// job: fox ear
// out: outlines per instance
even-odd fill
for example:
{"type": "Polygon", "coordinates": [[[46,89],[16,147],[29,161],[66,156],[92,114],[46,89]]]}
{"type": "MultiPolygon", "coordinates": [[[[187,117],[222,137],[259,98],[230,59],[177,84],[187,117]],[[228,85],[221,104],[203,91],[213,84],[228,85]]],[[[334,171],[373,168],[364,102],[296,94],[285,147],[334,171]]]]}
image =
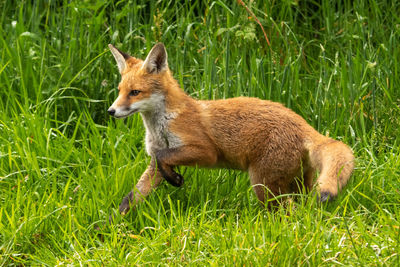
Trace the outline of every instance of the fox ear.
{"type": "Polygon", "coordinates": [[[131,56],[121,51],[112,45],[110,44],[108,45],[117,63],[119,71],[121,73],[125,70],[127,65],[126,62],[130,57],[131,56]]]}
{"type": "Polygon", "coordinates": [[[142,68],[145,69],[148,73],[152,73],[157,74],[162,72],[168,69],[167,54],[166,50],[163,44],[161,43],[157,43],[151,50],[144,62],[142,68]]]}

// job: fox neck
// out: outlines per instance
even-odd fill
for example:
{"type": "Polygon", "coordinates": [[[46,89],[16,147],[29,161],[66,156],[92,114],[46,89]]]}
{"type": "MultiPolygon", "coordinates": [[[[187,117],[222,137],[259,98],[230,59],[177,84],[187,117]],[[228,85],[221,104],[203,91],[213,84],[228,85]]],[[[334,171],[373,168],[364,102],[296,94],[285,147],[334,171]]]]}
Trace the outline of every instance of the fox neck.
{"type": "Polygon", "coordinates": [[[165,91],[165,102],[167,110],[182,110],[182,108],[185,104],[186,103],[194,100],[188,95],[181,88],[178,83],[177,80],[174,79],[170,73],[163,78],[165,79],[162,81],[163,87],[168,89],[166,90],[165,91]]]}
{"type": "Polygon", "coordinates": [[[146,131],[146,136],[145,140],[146,146],[146,150],[149,155],[154,156],[156,152],[162,149],[167,148],[177,147],[181,145],[180,139],[173,134],[169,129],[169,122],[177,117],[175,112],[167,111],[166,104],[166,100],[164,95],[160,94],[153,97],[157,100],[157,103],[151,111],[146,111],[141,113],[146,131]]]}
{"type": "Polygon", "coordinates": [[[162,94],[155,94],[151,96],[153,104],[151,110],[142,111],[141,114],[144,124],[146,128],[146,133],[149,132],[153,133],[158,132],[163,132],[165,129],[167,125],[167,121],[162,118],[164,118],[168,117],[168,114],[166,110],[165,96],[162,94]]]}

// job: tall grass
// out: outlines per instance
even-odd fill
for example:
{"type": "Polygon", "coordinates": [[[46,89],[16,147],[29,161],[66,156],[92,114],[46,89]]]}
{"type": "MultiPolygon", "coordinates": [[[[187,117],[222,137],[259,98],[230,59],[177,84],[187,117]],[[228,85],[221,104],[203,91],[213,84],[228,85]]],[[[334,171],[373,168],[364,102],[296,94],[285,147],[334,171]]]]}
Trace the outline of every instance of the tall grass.
{"type": "Polygon", "coordinates": [[[399,149],[400,123],[399,58],[400,4],[395,1],[251,1],[245,2],[261,22],[271,43],[268,45],[259,26],[240,4],[220,1],[26,1],[0,1],[0,118],[0,265],[65,264],[105,265],[144,264],[180,265],[188,264],[203,265],[399,265],[400,219],[400,153],[399,149]],[[103,226],[110,214],[137,181],[149,160],[143,148],[144,127],[138,114],[119,122],[109,118],[105,112],[116,96],[119,74],[106,44],[111,43],[137,57],[143,57],[158,40],[166,45],[169,56],[169,64],[175,77],[187,93],[199,99],[217,99],[245,95],[281,102],[301,115],[318,130],[351,145],[357,157],[357,166],[349,184],[334,202],[320,206],[312,194],[301,194],[291,204],[271,212],[259,206],[249,184],[247,174],[229,170],[205,170],[194,168],[181,168],[186,184],[179,189],[164,184],[133,212],[118,218],[113,225],[103,226]]]}

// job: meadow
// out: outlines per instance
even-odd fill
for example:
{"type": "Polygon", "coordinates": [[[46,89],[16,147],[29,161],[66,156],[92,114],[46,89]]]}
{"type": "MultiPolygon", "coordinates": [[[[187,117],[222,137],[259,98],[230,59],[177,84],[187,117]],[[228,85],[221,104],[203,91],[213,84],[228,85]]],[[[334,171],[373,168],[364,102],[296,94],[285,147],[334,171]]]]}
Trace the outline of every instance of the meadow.
{"type": "Polygon", "coordinates": [[[253,15],[237,1],[94,1],[15,1],[1,0],[0,5],[0,172],[0,265],[104,265],[212,265],[281,266],[400,265],[400,2],[386,0],[244,1],[253,15]],[[239,96],[253,96],[282,103],[302,116],[321,133],[349,144],[356,155],[356,167],[349,183],[334,202],[319,204],[313,192],[293,195],[293,202],[271,211],[258,204],[245,172],[222,169],[179,168],[185,179],[185,185],[177,189],[165,182],[135,210],[109,224],[108,216],[117,212],[120,201],[132,188],[150,161],[144,150],[144,129],[139,113],[120,121],[108,116],[107,109],[116,97],[120,74],[106,44],[112,44],[136,57],[144,58],[157,41],[165,44],[174,76],[189,95],[199,99],[218,99],[239,96]]]}

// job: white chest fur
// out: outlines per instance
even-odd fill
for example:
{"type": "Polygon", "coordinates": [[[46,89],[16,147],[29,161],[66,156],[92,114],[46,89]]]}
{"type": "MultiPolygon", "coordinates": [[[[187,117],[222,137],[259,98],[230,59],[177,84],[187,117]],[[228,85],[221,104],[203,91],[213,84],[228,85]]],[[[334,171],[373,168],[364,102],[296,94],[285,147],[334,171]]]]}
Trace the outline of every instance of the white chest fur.
{"type": "Polygon", "coordinates": [[[170,121],[176,118],[176,113],[166,113],[164,101],[154,110],[150,111],[141,113],[146,131],[146,135],[145,139],[146,149],[147,153],[152,156],[155,156],[155,152],[165,148],[175,148],[181,146],[181,140],[169,130],[169,125],[170,121]]]}

